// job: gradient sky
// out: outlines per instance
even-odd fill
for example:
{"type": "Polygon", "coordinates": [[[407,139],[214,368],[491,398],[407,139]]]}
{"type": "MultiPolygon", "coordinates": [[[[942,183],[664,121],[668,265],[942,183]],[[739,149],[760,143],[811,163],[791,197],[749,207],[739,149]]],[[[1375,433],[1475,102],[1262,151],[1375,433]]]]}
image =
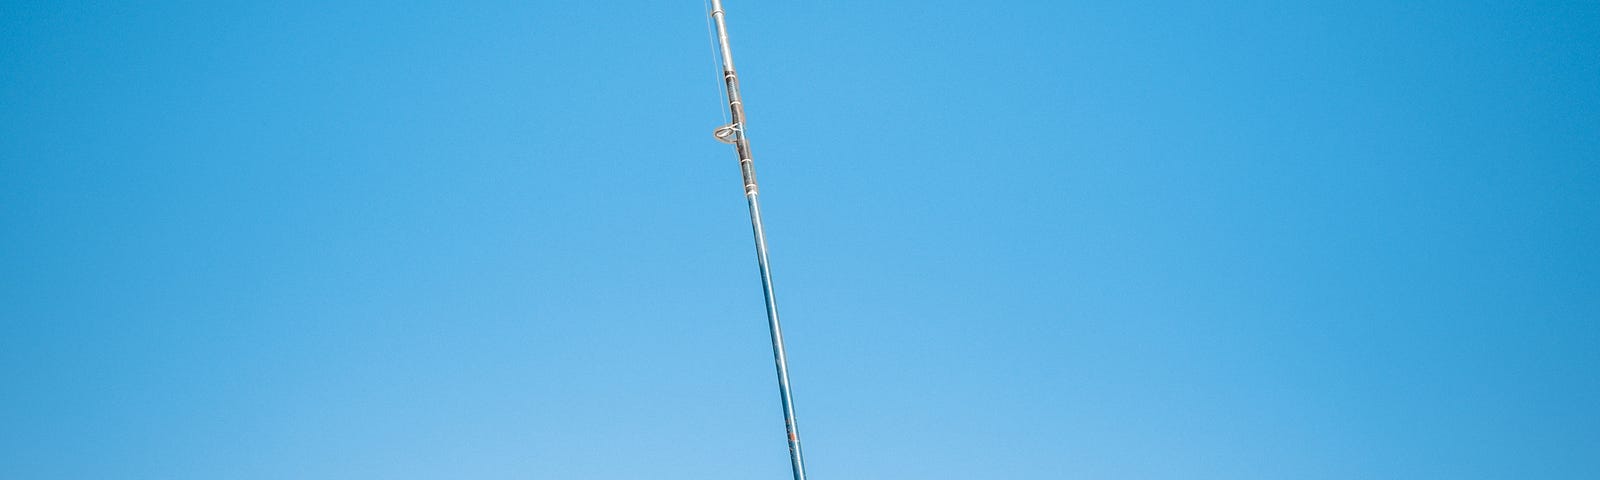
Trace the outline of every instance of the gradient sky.
{"type": "MultiPolygon", "coordinates": [[[[1600,3],[1572,1],[1114,2],[728,2],[729,24],[744,88],[810,475],[812,479],[1596,479],[1600,472],[1600,3]]],[[[782,479],[789,473],[757,277],[735,158],[709,134],[723,119],[703,2],[6,2],[0,5],[0,479],[782,479]]]]}

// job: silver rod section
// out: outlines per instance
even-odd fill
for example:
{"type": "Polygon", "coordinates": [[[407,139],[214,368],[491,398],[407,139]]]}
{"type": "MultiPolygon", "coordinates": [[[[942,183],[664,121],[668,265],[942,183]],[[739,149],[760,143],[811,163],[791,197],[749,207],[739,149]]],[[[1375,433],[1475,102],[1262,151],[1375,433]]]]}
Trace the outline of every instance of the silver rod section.
{"type": "Polygon", "coordinates": [[[794,480],[805,480],[801,447],[796,424],[785,351],[768,260],[768,251],[758,198],[758,189],[749,145],[745,133],[745,118],[729,43],[721,0],[711,0],[712,8],[710,14],[715,23],[731,121],[729,125],[719,130],[718,139],[732,140],[738,158],[750,215],[763,291],[780,395],[787,434],[787,439],[794,480]]]}

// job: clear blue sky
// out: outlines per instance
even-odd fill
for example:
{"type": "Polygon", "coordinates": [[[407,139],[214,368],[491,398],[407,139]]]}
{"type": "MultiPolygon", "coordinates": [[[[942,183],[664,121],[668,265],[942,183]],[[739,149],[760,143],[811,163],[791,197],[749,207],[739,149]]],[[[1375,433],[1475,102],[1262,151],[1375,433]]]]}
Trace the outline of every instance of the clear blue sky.
{"type": "MultiPolygon", "coordinates": [[[[810,473],[821,479],[1600,479],[1600,5],[1588,2],[727,2],[746,97],[810,473]]],[[[789,471],[745,209],[732,152],[709,135],[722,118],[702,2],[11,2],[0,5],[0,479],[784,479],[789,471]]]]}

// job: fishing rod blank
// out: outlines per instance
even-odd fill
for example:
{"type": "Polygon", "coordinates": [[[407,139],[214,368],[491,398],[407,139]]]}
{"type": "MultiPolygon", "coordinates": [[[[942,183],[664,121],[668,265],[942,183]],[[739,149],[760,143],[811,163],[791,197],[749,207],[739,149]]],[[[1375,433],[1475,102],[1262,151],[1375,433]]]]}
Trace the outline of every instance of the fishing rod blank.
{"type": "Polygon", "coordinates": [[[752,226],[772,345],[779,389],[786,426],[788,446],[794,480],[805,480],[805,476],[800,442],[796,425],[784,346],[775,299],[768,259],[768,253],[758,198],[758,190],[750,148],[745,133],[745,118],[729,43],[721,0],[711,0],[710,15],[715,22],[717,42],[720,48],[722,72],[731,123],[715,129],[714,136],[720,141],[734,145],[739,162],[752,226]]]}

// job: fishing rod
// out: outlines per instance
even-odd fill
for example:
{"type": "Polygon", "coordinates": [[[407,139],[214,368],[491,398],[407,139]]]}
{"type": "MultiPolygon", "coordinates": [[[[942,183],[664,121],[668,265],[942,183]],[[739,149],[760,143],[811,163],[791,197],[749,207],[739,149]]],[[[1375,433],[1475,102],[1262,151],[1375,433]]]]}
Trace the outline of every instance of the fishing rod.
{"type": "Polygon", "coordinates": [[[771,340],[787,436],[788,447],[794,480],[805,480],[805,475],[791,392],[785,351],[768,260],[768,253],[758,198],[758,188],[749,144],[745,134],[745,115],[739,92],[738,81],[729,44],[722,1],[711,0],[710,16],[715,21],[716,41],[720,49],[721,68],[731,122],[718,128],[712,134],[720,141],[733,145],[738,158],[751,221],[771,340]]]}

